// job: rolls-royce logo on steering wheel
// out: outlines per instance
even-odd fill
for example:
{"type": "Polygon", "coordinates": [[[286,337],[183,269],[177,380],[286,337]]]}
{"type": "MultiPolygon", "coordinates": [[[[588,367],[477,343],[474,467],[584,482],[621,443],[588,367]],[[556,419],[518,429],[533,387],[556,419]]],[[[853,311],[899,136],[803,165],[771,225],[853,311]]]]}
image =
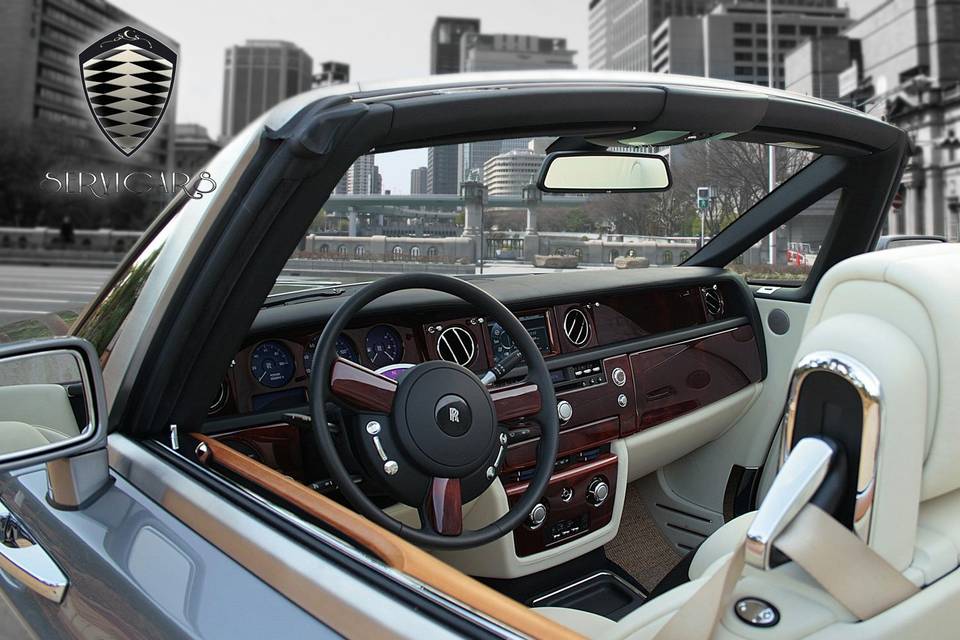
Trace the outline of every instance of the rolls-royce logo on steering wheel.
{"type": "Polygon", "coordinates": [[[456,437],[464,435],[470,428],[472,420],[472,414],[464,399],[456,395],[450,394],[441,397],[436,406],[435,415],[436,422],[442,431],[448,435],[456,437]]]}

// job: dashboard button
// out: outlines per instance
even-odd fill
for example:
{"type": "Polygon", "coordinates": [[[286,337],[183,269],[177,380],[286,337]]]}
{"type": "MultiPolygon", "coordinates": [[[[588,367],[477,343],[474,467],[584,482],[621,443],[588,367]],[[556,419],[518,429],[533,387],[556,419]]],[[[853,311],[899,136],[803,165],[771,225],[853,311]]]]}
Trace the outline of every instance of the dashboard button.
{"type": "Polygon", "coordinates": [[[625,408],[628,404],[628,400],[625,394],[620,394],[617,399],[618,404],[621,408],[625,408]]]}
{"type": "Polygon", "coordinates": [[[547,516],[547,509],[543,503],[538,503],[533,507],[528,516],[526,526],[531,529],[537,529],[543,524],[547,516]]]}
{"type": "Polygon", "coordinates": [[[565,400],[561,400],[557,405],[558,416],[563,422],[567,422],[572,418],[573,412],[573,407],[569,402],[565,400]]]}
{"type": "Polygon", "coordinates": [[[626,375],[624,369],[617,367],[612,370],[611,376],[613,381],[616,386],[621,387],[625,385],[626,381],[626,375]]]}
{"type": "Polygon", "coordinates": [[[587,491],[587,496],[588,500],[593,506],[598,507],[605,502],[609,495],[609,486],[605,480],[602,477],[598,476],[591,481],[587,491]]]}

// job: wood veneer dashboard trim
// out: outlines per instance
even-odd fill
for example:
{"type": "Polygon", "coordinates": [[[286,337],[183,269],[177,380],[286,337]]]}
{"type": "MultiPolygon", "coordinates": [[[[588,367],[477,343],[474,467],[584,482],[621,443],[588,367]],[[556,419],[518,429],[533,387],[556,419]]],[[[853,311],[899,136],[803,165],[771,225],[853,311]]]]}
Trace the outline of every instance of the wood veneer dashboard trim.
{"type": "Polygon", "coordinates": [[[556,638],[562,640],[584,640],[582,636],[482,584],[353,511],[314,491],[302,484],[238,452],[210,437],[194,432],[192,437],[207,446],[207,452],[200,461],[206,465],[217,464],[316,518],[367,549],[388,566],[403,572],[443,594],[522,633],[539,638],[556,638]]]}

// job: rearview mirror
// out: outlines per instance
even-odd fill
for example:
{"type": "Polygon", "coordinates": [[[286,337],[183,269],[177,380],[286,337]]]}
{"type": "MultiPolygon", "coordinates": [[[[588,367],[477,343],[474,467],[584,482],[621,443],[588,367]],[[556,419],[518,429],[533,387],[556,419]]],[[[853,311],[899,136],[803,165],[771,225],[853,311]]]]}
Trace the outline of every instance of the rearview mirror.
{"type": "Polygon", "coordinates": [[[537,184],[540,191],[561,193],[620,192],[651,192],[664,191],[672,185],[667,160],[661,155],[599,151],[553,152],[543,161],[537,184]]]}
{"type": "Polygon", "coordinates": [[[0,347],[0,472],[68,456],[103,447],[105,443],[105,402],[99,364],[95,350],[89,343],[78,338],[63,338],[15,343],[0,347]]]}

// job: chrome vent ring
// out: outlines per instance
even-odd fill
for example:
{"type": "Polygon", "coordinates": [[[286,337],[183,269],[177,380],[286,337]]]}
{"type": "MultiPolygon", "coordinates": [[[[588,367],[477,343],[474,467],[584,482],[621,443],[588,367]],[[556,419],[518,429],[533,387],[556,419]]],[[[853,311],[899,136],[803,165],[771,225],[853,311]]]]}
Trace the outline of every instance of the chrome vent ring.
{"type": "Polygon", "coordinates": [[[472,334],[465,328],[458,326],[452,326],[443,330],[440,334],[437,341],[437,351],[440,358],[446,361],[466,366],[472,362],[476,354],[476,343],[472,334]]]}
{"type": "Polygon", "coordinates": [[[579,307],[568,310],[564,317],[563,324],[564,334],[571,343],[578,347],[586,344],[590,337],[590,325],[586,315],[579,307]]]}
{"type": "Polygon", "coordinates": [[[713,317],[719,317],[723,315],[725,306],[723,297],[715,284],[714,286],[702,289],[703,298],[706,309],[713,317]]]}

